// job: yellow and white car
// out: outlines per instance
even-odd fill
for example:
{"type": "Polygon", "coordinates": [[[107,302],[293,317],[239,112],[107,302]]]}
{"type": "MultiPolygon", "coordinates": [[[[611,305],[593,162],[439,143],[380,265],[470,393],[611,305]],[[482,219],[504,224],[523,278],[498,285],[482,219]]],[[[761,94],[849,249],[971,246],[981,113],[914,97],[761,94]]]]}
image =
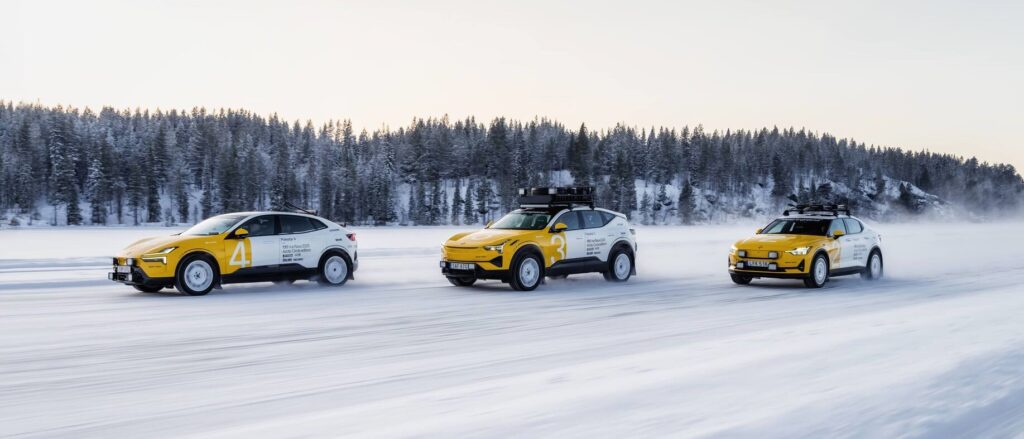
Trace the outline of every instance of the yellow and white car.
{"type": "Polygon", "coordinates": [[[546,188],[520,189],[520,208],[508,214],[479,231],[455,234],[443,244],[440,266],[443,275],[455,286],[471,286],[479,279],[496,279],[510,284],[513,289],[527,291],[535,289],[545,276],[560,277],[578,273],[601,272],[608,281],[625,281],[635,274],[636,243],[634,230],[630,229],[626,215],[593,206],[593,187],[575,187],[571,188],[546,188]]]}
{"type": "Polygon", "coordinates": [[[144,239],[131,244],[113,258],[113,272],[108,274],[108,279],[130,285],[143,292],[156,292],[164,288],[174,287],[187,295],[204,295],[223,284],[268,281],[287,283],[302,279],[316,280],[324,285],[339,286],[351,279],[358,266],[356,235],[338,224],[312,214],[283,212],[245,212],[220,215],[206,220],[177,235],[144,239]]]}
{"type": "Polygon", "coordinates": [[[738,241],[729,251],[729,273],[736,284],[747,285],[755,278],[777,278],[802,279],[807,287],[820,288],[833,276],[857,274],[868,280],[879,280],[883,274],[883,259],[881,236],[858,219],[850,215],[849,209],[841,205],[799,205],[785,211],[783,216],[773,221],[750,238],[738,241]]]}

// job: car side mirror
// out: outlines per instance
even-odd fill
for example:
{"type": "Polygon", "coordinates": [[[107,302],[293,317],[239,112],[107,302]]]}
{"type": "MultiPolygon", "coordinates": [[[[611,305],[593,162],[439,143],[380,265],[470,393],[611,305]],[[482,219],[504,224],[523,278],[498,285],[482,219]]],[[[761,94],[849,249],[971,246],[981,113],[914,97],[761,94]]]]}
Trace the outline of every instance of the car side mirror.
{"type": "Polygon", "coordinates": [[[837,230],[833,232],[832,237],[835,239],[837,239],[845,235],[845,234],[846,233],[841,230],[837,230]]]}
{"type": "Polygon", "coordinates": [[[234,238],[239,239],[247,237],[249,235],[249,231],[243,228],[239,228],[235,230],[234,235],[233,233],[234,238]]]}
{"type": "Polygon", "coordinates": [[[568,226],[566,224],[562,223],[556,223],[551,229],[551,233],[559,233],[564,231],[567,230],[568,226]]]}
{"type": "Polygon", "coordinates": [[[755,234],[761,234],[762,230],[763,230],[762,228],[758,228],[755,232],[755,234]]]}

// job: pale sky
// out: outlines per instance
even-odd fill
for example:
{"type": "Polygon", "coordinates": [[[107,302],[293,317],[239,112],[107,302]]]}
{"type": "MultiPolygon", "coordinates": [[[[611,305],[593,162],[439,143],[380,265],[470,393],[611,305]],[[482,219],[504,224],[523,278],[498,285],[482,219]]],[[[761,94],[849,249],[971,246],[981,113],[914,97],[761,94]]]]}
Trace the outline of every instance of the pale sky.
{"type": "Polygon", "coordinates": [[[1024,167],[1021,126],[1024,121],[1024,2],[1016,1],[619,1],[272,1],[0,1],[0,99],[92,107],[190,108],[194,106],[246,108],[262,115],[275,112],[288,119],[351,119],[357,127],[401,126],[416,116],[476,117],[485,121],[499,114],[523,120],[546,115],[576,128],[581,121],[598,130],[622,122],[641,127],[703,124],[710,129],[796,126],[874,144],[946,152],[1024,167]]]}

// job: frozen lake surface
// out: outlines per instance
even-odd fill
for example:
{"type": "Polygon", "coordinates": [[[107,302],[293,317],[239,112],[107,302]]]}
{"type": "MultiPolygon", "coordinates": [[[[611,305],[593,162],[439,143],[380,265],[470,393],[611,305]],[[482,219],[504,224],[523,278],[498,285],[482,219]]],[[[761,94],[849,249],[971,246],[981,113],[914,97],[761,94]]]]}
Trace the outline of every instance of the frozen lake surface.
{"type": "Polygon", "coordinates": [[[722,226],[639,228],[638,276],[623,284],[610,284],[596,274],[549,281],[534,292],[517,292],[493,280],[468,289],[450,286],[437,269],[439,245],[455,228],[357,228],[361,265],[355,280],[336,290],[302,282],[285,288],[267,284],[229,285],[204,297],[141,293],[106,280],[108,256],[137,238],[174,232],[156,228],[76,228],[0,230],[0,436],[9,437],[583,437],[1020,437],[1024,428],[1024,270],[1022,223],[879,225],[886,251],[886,280],[866,283],[857,276],[838,278],[821,290],[804,289],[799,281],[757,281],[749,287],[733,286],[725,270],[728,246],[757,227],[722,226]]]}

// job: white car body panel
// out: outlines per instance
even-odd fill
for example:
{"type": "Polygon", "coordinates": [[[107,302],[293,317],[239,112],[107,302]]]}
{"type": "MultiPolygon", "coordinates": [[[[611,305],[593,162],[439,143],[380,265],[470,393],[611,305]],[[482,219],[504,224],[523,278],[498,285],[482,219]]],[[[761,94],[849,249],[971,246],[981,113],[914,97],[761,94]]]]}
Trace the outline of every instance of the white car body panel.
{"type": "Polygon", "coordinates": [[[271,235],[246,237],[251,247],[251,253],[248,258],[252,267],[260,267],[290,264],[297,264],[310,269],[318,268],[321,258],[328,250],[337,249],[345,252],[352,263],[352,272],[358,268],[357,249],[357,242],[349,239],[350,231],[338,224],[318,216],[291,212],[257,212],[247,217],[234,226],[232,230],[236,229],[254,218],[266,215],[295,216],[311,218],[321,222],[328,227],[322,229],[298,233],[282,233],[271,235]]]}

